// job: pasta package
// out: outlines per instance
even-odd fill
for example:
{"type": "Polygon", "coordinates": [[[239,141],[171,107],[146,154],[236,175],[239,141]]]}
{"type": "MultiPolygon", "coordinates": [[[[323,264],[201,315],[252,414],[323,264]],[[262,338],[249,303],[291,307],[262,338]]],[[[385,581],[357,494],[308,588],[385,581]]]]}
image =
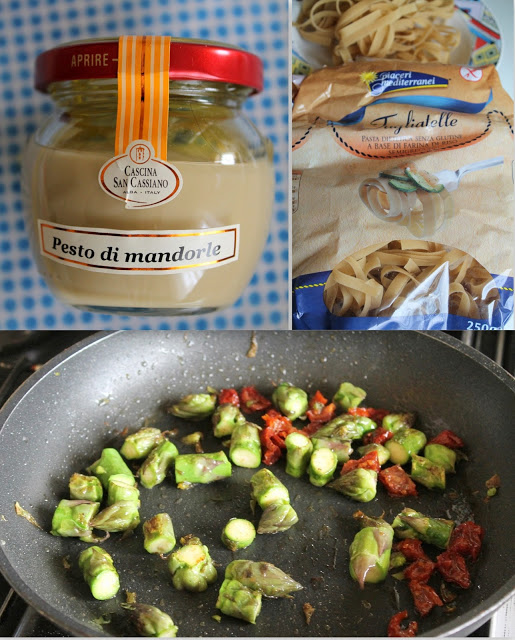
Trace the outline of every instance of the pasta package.
{"type": "Polygon", "coordinates": [[[480,68],[391,60],[363,60],[317,71],[302,82],[293,107],[293,202],[292,245],[294,328],[311,329],[335,328],[498,329],[505,327],[513,316],[513,102],[501,86],[495,67],[480,68]]]}

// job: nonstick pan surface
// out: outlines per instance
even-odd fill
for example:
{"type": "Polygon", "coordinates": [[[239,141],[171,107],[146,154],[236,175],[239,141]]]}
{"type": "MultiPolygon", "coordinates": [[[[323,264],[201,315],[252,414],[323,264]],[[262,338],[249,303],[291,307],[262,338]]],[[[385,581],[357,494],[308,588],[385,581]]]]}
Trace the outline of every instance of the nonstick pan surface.
{"type": "Polygon", "coordinates": [[[407,586],[392,579],[361,591],[348,574],[348,547],[357,529],[350,515],[360,507],[369,515],[384,515],[390,521],[406,505],[436,517],[451,517],[459,521],[473,518],[487,530],[482,556],[472,568],[473,588],[459,593],[455,614],[438,609],[418,623],[421,635],[464,635],[480,625],[514,590],[514,466],[511,459],[515,388],[514,380],[488,359],[445,335],[404,332],[257,332],[257,356],[249,358],[250,332],[124,332],[94,335],[54,359],[35,374],[14,394],[0,413],[0,568],[15,589],[38,611],[75,635],[132,635],[119,602],[124,602],[124,590],[136,592],[139,602],[153,604],[170,613],[183,636],[385,636],[388,618],[402,608],[414,611],[407,586]],[[292,599],[266,600],[255,627],[223,615],[220,623],[212,618],[224,568],[234,557],[220,542],[221,529],[230,517],[260,518],[250,512],[248,480],[254,471],[235,468],[232,479],[179,492],[171,478],[149,492],[142,488],[142,521],[163,510],[171,514],[178,537],[192,532],[202,539],[219,565],[219,581],[202,594],[179,592],[172,587],[165,561],[143,552],[141,531],[124,540],[116,533],[104,544],[120,573],[122,589],[113,601],[95,602],[77,570],[77,556],[86,545],[78,541],[53,537],[13,513],[16,500],[49,531],[54,507],[66,495],[69,476],[91,464],[104,446],[120,446],[119,431],[139,429],[145,422],[163,428],[179,427],[178,444],[181,453],[192,450],[179,442],[181,436],[201,428],[206,429],[205,451],[219,450],[222,445],[209,434],[209,424],[183,422],[165,413],[166,406],[186,393],[233,386],[239,388],[252,383],[268,395],[278,381],[290,381],[313,393],[318,388],[329,397],[344,379],[368,390],[368,406],[418,411],[418,424],[429,436],[450,427],[466,440],[469,462],[461,462],[444,496],[421,489],[417,498],[392,501],[379,486],[377,499],[364,505],[286,475],[280,462],[273,469],[287,486],[301,521],[287,532],[273,536],[258,536],[254,544],[236,557],[273,562],[306,587],[292,599]],[[485,480],[499,472],[503,484],[497,496],[485,504],[485,480]],[[308,601],[316,610],[307,627],[301,607],[308,601]],[[66,556],[72,568],[63,567],[66,556]]]}

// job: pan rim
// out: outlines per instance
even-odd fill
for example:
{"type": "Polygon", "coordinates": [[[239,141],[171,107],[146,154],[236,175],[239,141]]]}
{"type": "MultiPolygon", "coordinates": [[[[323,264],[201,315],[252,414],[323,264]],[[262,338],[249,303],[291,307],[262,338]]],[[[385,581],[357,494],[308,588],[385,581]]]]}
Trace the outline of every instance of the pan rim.
{"type": "MultiPolygon", "coordinates": [[[[19,576],[0,546],[0,571],[7,581],[20,597],[39,613],[62,629],[76,636],[93,637],[112,637],[100,630],[93,631],[90,627],[59,611],[42,598],[19,576]]],[[[33,374],[9,397],[0,410],[0,433],[11,414],[25,397],[29,393],[47,376],[79,353],[119,334],[134,333],[131,331],[120,330],[116,331],[100,331],[85,338],[55,356],[33,374]]],[[[438,637],[461,636],[463,631],[471,631],[472,627],[476,628],[489,617],[515,593],[515,575],[493,595],[464,614],[447,623],[435,628],[431,634],[422,634],[421,637],[438,637]],[[460,622],[461,617],[467,618],[460,622]]],[[[409,331],[410,334],[416,334],[443,344],[471,359],[494,375],[515,394],[515,378],[486,356],[452,336],[442,333],[423,331],[409,331]]],[[[192,331],[187,333],[197,333],[201,335],[212,333],[220,334],[219,331],[192,331]]],[[[276,334],[280,332],[260,330],[255,332],[259,338],[260,334],[276,334]]],[[[319,333],[341,335],[339,331],[325,331],[319,333]]],[[[234,330],[240,334],[245,333],[251,334],[251,330],[234,330]]],[[[360,332],[347,330],[346,335],[360,332]]],[[[310,331],[301,331],[296,333],[313,333],[310,331]]]]}

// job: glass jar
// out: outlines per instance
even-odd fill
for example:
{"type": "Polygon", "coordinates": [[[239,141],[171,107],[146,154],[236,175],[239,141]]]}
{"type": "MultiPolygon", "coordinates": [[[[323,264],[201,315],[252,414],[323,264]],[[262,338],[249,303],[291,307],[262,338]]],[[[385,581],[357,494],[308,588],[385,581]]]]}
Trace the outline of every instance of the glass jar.
{"type": "Polygon", "coordinates": [[[274,182],[271,145],[241,112],[242,102],[262,88],[262,69],[260,59],[241,50],[213,43],[170,39],[169,94],[167,147],[158,159],[151,145],[147,145],[153,158],[141,167],[132,152],[145,154],[146,146],[127,148],[129,155],[115,155],[120,117],[118,63],[118,40],[75,42],[42,54],[36,64],[36,87],[50,94],[58,109],[30,140],[25,159],[25,187],[31,208],[31,231],[39,268],[53,292],[65,302],[79,308],[104,313],[167,315],[206,313],[232,304],[241,294],[251,278],[266,241],[273,201],[274,182]],[[130,201],[130,183],[149,193],[150,203],[130,201]],[[175,181],[175,192],[169,190],[169,178],[175,181]]]}

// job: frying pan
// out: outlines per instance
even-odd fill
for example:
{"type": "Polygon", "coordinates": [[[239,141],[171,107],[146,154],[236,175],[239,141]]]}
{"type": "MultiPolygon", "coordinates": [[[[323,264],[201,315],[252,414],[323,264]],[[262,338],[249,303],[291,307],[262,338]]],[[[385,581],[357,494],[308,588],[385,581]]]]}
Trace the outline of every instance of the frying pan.
{"type": "Polygon", "coordinates": [[[235,469],[231,480],[179,491],[171,479],[150,491],[142,489],[142,521],[163,510],[171,514],[178,538],[191,532],[200,537],[220,566],[218,582],[201,595],[174,590],[164,561],[143,551],[141,533],[124,539],[117,533],[104,544],[119,571],[123,590],[136,592],[139,602],[154,604],[171,614],[183,636],[383,636],[390,616],[404,607],[414,611],[407,586],[389,577],[384,583],[360,590],[348,574],[348,547],[357,529],[351,515],[360,507],[369,515],[384,515],[390,521],[406,505],[433,516],[464,520],[474,517],[487,531],[481,558],[472,567],[473,588],[459,593],[454,614],[438,608],[420,621],[419,633],[432,636],[466,635],[479,626],[515,590],[513,534],[514,472],[510,434],[515,407],[515,380],[486,358],[448,336],[432,333],[402,332],[257,332],[257,356],[248,358],[249,332],[155,332],[98,333],[71,348],[42,367],[11,397],[0,413],[0,569],[19,594],[41,613],[74,635],[131,635],[122,607],[123,591],[112,601],[94,601],[77,568],[77,556],[86,545],[76,540],[52,537],[13,513],[16,500],[48,531],[56,503],[67,496],[68,476],[94,462],[103,446],[121,445],[120,430],[140,428],[145,423],[163,428],[180,427],[177,443],[183,453],[190,449],[179,442],[180,436],[204,427],[206,451],[220,450],[221,444],[210,437],[208,424],[183,422],[167,414],[165,408],[182,395],[206,389],[253,384],[268,395],[279,380],[291,381],[311,392],[333,393],[341,381],[348,380],[368,390],[367,405],[417,411],[419,424],[429,436],[450,427],[466,440],[469,460],[461,463],[444,496],[421,489],[418,498],[390,500],[380,486],[377,499],[363,506],[325,488],[315,488],[306,480],[285,476],[281,462],[273,468],[286,485],[301,521],[291,530],[275,536],[262,536],[236,557],[272,561],[306,587],[291,599],[266,600],[255,627],[224,615],[219,623],[212,618],[224,568],[235,556],[220,543],[221,527],[233,516],[258,520],[249,507],[249,480],[254,470],[235,469]],[[486,503],[484,482],[498,472],[503,483],[498,495],[486,503]],[[316,610],[307,627],[301,606],[308,601],[316,610]],[[66,556],[72,568],[64,568],[66,556]]]}

